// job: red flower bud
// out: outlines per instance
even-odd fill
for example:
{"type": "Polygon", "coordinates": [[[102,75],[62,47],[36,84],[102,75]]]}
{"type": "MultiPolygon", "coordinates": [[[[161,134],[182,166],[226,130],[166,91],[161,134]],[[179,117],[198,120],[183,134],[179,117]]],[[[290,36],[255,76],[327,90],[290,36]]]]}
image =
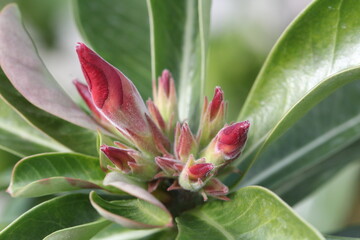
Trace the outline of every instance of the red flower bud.
{"type": "Polygon", "coordinates": [[[152,118],[158,127],[164,132],[166,131],[166,125],[163,118],[162,117],[158,109],[155,105],[152,100],[149,99],[147,102],[148,109],[152,118]]]}
{"type": "Polygon", "coordinates": [[[125,173],[129,173],[131,170],[129,163],[133,163],[134,165],[136,162],[135,160],[129,153],[134,150],[117,148],[115,147],[111,147],[106,145],[102,145],[100,148],[103,153],[122,171],[125,173]]]}
{"type": "Polygon", "coordinates": [[[229,190],[227,186],[222,183],[217,178],[213,178],[208,182],[204,188],[203,188],[206,194],[219,199],[224,200],[231,200],[225,196],[228,192],[229,190]]]}
{"type": "Polygon", "coordinates": [[[213,99],[210,103],[210,121],[211,121],[215,118],[219,111],[222,104],[224,104],[223,99],[223,92],[220,87],[216,87],[213,99]]]}
{"type": "Polygon", "coordinates": [[[144,115],[147,111],[145,105],[135,86],[126,77],[126,76],[99,56],[94,52],[88,48],[85,44],[79,43],[76,49],[82,69],[89,87],[93,101],[98,110],[114,125],[119,128],[126,129],[131,129],[143,135],[149,135],[150,131],[144,115]]]}
{"type": "Polygon", "coordinates": [[[176,130],[176,135],[174,150],[177,158],[181,160],[182,162],[186,162],[187,161],[190,154],[196,154],[198,148],[197,143],[187,123],[185,121],[180,128],[180,124],[177,125],[176,130]]]}
{"type": "Polygon", "coordinates": [[[165,176],[170,177],[179,175],[179,174],[182,170],[184,166],[183,166],[182,162],[178,161],[178,160],[166,157],[156,157],[155,160],[156,164],[162,169],[165,174],[161,174],[158,176],[165,176]]]}
{"type": "Polygon", "coordinates": [[[201,163],[191,166],[187,169],[189,178],[192,180],[196,180],[205,178],[214,168],[214,165],[211,163],[201,163]]]}
{"type": "Polygon", "coordinates": [[[171,74],[168,70],[165,69],[162,73],[162,75],[159,79],[159,88],[163,90],[165,94],[169,99],[170,93],[170,85],[173,81],[171,74]]]}
{"type": "Polygon", "coordinates": [[[247,135],[250,125],[249,121],[245,121],[243,122],[235,123],[220,130],[221,131],[217,134],[217,138],[216,145],[217,149],[222,152],[227,160],[230,160],[238,157],[240,154],[244,146],[247,139],[247,135]]]}
{"type": "Polygon", "coordinates": [[[181,186],[183,188],[190,191],[199,191],[212,177],[215,173],[215,165],[211,163],[206,163],[204,158],[199,159],[195,161],[194,156],[190,155],[188,160],[186,164],[179,177],[179,183],[181,186]]]}
{"type": "Polygon", "coordinates": [[[93,114],[96,120],[104,119],[103,118],[101,114],[97,109],[93,102],[90,92],[87,85],[80,82],[81,81],[75,80],[73,82],[78,92],[90,110],[93,114]]]}
{"type": "Polygon", "coordinates": [[[200,147],[204,147],[217,133],[221,128],[224,125],[227,105],[224,100],[224,96],[223,92],[220,87],[216,87],[215,90],[214,96],[210,104],[205,96],[205,98],[198,132],[197,137],[199,139],[200,147]]]}

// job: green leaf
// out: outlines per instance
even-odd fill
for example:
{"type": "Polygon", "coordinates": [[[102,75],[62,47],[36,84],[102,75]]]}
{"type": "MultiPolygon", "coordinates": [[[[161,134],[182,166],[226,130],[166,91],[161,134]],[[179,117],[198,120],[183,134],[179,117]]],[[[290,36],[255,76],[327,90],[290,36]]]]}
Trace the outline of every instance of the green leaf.
{"type": "MultiPolygon", "coordinates": [[[[63,145],[72,150],[78,152],[95,156],[97,156],[96,139],[96,133],[93,131],[76,125],[66,121],[42,110],[36,107],[26,100],[11,84],[4,74],[0,70],[0,78],[1,82],[0,87],[0,93],[2,98],[23,118],[31,125],[37,128],[50,137],[63,145]]],[[[39,141],[37,135],[35,134],[30,138],[34,137],[34,141],[39,141]]],[[[64,147],[55,149],[64,151],[64,147]]],[[[16,128],[12,130],[16,132],[16,128]]],[[[42,142],[46,141],[46,137],[42,142]]],[[[53,141],[49,141],[51,144],[53,141]]]]}
{"type": "Polygon", "coordinates": [[[243,157],[245,160],[241,168],[245,171],[252,163],[254,153],[260,145],[262,150],[266,145],[278,137],[310,109],[338,88],[352,81],[359,79],[360,75],[360,57],[360,44],[358,40],[360,31],[360,18],[358,14],[360,7],[355,0],[335,0],[330,2],[325,0],[317,0],[312,3],[288,28],[273,49],[263,67],[248,97],[240,114],[239,119],[243,120],[247,119],[251,121],[253,127],[251,128],[246,152],[243,157]]]}
{"type": "Polygon", "coordinates": [[[164,211],[168,213],[169,216],[171,216],[166,207],[155,197],[145,189],[148,185],[146,183],[137,181],[130,178],[128,176],[118,172],[111,172],[106,175],[106,176],[103,182],[104,185],[113,187],[129,194],[135,197],[148,202],[160,208],[164,211]]]}
{"type": "Polygon", "coordinates": [[[356,81],[339,89],[329,97],[315,107],[303,117],[286,133],[275,142],[258,158],[242,181],[242,185],[252,185],[257,184],[269,188],[285,199],[287,203],[293,204],[305,197],[334,175],[350,162],[358,160],[360,153],[360,143],[358,140],[360,137],[360,105],[352,104],[358,100],[360,92],[360,81],[356,81]]]}
{"type": "Polygon", "coordinates": [[[97,221],[71,227],[60,230],[53,233],[44,238],[43,240],[88,240],[90,239],[97,234],[97,233],[110,224],[110,222],[102,219],[97,221]]]}
{"type": "Polygon", "coordinates": [[[154,229],[144,229],[140,230],[136,229],[128,229],[114,223],[101,231],[94,237],[93,236],[92,240],[109,240],[113,239],[120,240],[172,240],[176,237],[176,231],[167,228],[165,229],[156,228],[154,229]]]}
{"type": "Polygon", "coordinates": [[[125,227],[132,228],[157,228],[168,227],[172,226],[172,219],[170,215],[165,211],[159,207],[141,199],[119,200],[109,202],[103,199],[98,195],[94,192],[91,192],[90,197],[91,202],[93,206],[98,212],[102,216],[107,219],[117,223],[125,227]]]}
{"type": "Polygon", "coordinates": [[[230,239],[228,240],[243,239],[259,240],[268,239],[309,239],[313,240],[320,239],[325,239],[317,231],[305,222],[294,212],[283,201],[270,191],[261,187],[253,186],[240,189],[239,191],[229,196],[231,200],[227,202],[223,201],[216,201],[210,202],[197,209],[186,212],[177,219],[179,230],[178,240],[197,239],[230,239]]]}
{"type": "Polygon", "coordinates": [[[10,152],[15,155],[21,157],[32,155],[37,153],[59,151],[66,151],[67,149],[60,145],[44,134],[32,126],[23,119],[9,106],[0,98],[0,149],[10,152]]]}
{"type": "Polygon", "coordinates": [[[44,65],[35,48],[32,41],[23,26],[17,5],[13,4],[8,4],[0,13],[0,65],[6,75],[18,91],[31,103],[41,109],[66,120],[74,124],[91,129],[95,130],[99,128],[92,119],[83,112],[71,99],[51,75],[44,65]]]}
{"type": "Polygon", "coordinates": [[[111,0],[105,0],[101,1],[93,0],[76,0],[74,3],[74,11],[80,31],[85,39],[89,42],[96,52],[109,62],[121,70],[127,77],[133,81],[144,99],[147,99],[151,94],[151,74],[150,51],[150,43],[149,22],[146,3],[145,1],[111,0]]]}
{"type": "Polygon", "coordinates": [[[352,237],[346,237],[334,236],[326,235],[326,240],[360,240],[360,238],[354,237],[356,238],[352,237]]]}
{"type": "Polygon", "coordinates": [[[88,196],[84,194],[73,194],[71,195],[61,196],[42,203],[23,214],[3,230],[0,233],[0,240],[6,240],[15,239],[17,240],[42,239],[51,233],[61,229],[67,228],[95,221],[99,219],[100,217],[92,207],[89,201],[88,196]]]}
{"type": "Polygon", "coordinates": [[[164,69],[169,69],[172,73],[178,89],[179,116],[181,120],[191,120],[190,124],[194,126],[199,114],[201,100],[204,94],[207,40],[209,29],[211,0],[188,0],[184,1],[168,0],[148,0],[150,22],[152,66],[152,79],[156,79],[164,69]]]}
{"type": "Polygon", "coordinates": [[[11,153],[0,149],[0,191],[6,188],[10,182],[11,170],[16,163],[19,159],[19,157],[11,153]]]}
{"type": "Polygon", "coordinates": [[[11,195],[15,197],[32,197],[86,188],[101,188],[105,174],[100,168],[98,164],[98,159],[84,155],[72,153],[49,153],[47,154],[42,154],[26,157],[17,163],[13,171],[10,185],[8,190],[11,195]]]}

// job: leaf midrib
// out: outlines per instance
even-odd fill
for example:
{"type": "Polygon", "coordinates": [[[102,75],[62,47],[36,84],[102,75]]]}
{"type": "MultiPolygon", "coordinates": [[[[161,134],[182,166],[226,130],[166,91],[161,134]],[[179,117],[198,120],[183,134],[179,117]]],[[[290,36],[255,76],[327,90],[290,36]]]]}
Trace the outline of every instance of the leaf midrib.
{"type": "Polygon", "coordinates": [[[196,216],[195,214],[191,214],[194,216],[202,220],[212,226],[222,234],[226,239],[231,240],[235,240],[234,236],[230,233],[221,225],[206,214],[202,211],[197,211],[196,216]]]}

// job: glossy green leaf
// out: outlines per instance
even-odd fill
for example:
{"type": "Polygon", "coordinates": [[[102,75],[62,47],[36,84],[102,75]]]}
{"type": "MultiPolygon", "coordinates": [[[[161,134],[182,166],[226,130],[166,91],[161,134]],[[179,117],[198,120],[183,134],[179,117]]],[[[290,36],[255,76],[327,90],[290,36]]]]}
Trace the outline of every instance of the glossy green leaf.
{"type": "MultiPolygon", "coordinates": [[[[94,131],[78,126],[48,113],[36,107],[26,100],[11,84],[4,74],[1,71],[0,76],[0,93],[2,98],[22,117],[30,124],[61,144],[74,151],[86,154],[97,156],[96,139],[96,134],[94,131]]],[[[34,134],[34,141],[38,140],[37,135],[34,134]]],[[[64,146],[62,149],[57,149],[64,151],[64,146]]],[[[54,141],[50,141],[47,143],[51,143],[54,141]]],[[[46,141],[47,137],[43,140],[46,141]]]]}
{"type": "Polygon", "coordinates": [[[80,31],[85,38],[91,45],[94,49],[99,54],[112,64],[117,67],[130,79],[134,82],[144,99],[146,99],[151,96],[151,79],[150,46],[149,20],[147,10],[146,1],[110,0],[96,1],[98,0],[74,0],[75,14],[80,31]]]}
{"type": "Polygon", "coordinates": [[[244,240],[247,239],[252,240],[275,239],[279,240],[284,239],[310,239],[308,240],[325,239],[317,231],[305,222],[283,202],[283,201],[270,191],[260,187],[246,187],[229,196],[231,201],[218,201],[210,202],[197,209],[186,212],[177,219],[179,231],[178,240],[205,239],[227,239],[231,240],[240,239],[244,240]]]}
{"type": "Polygon", "coordinates": [[[165,211],[159,207],[148,202],[140,199],[134,199],[118,200],[109,202],[103,199],[98,195],[94,192],[91,192],[90,197],[91,202],[93,206],[98,212],[102,216],[107,219],[117,223],[125,227],[132,228],[157,228],[168,227],[172,226],[172,219],[170,215],[165,211]]]}
{"type": "Polygon", "coordinates": [[[10,181],[11,171],[13,167],[20,158],[18,156],[0,149],[0,191],[6,189],[10,181]]]}
{"type": "Polygon", "coordinates": [[[240,114],[239,119],[243,120],[247,119],[251,121],[252,125],[247,149],[244,155],[245,160],[241,167],[244,171],[252,163],[254,151],[260,146],[264,147],[283,133],[310,109],[338,88],[352,81],[359,79],[360,75],[359,64],[360,44],[358,40],[360,31],[360,18],[358,14],[360,6],[355,0],[336,0],[331,2],[324,0],[316,0],[290,25],[273,49],[263,67],[248,97],[240,114]]]}
{"type": "Polygon", "coordinates": [[[193,125],[199,117],[200,104],[204,94],[207,42],[209,28],[211,0],[188,0],[184,1],[168,0],[148,0],[150,22],[152,66],[152,79],[156,79],[164,69],[168,69],[172,72],[174,79],[177,84],[179,109],[179,116],[181,120],[191,120],[189,124],[193,125]]]}
{"type": "Polygon", "coordinates": [[[274,191],[289,203],[293,204],[305,197],[340,170],[350,162],[360,159],[360,140],[360,105],[352,103],[358,101],[360,90],[360,81],[356,81],[339,89],[334,93],[314,108],[297,122],[290,130],[275,142],[258,158],[242,181],[241,185],[249,185],[258,184],[267,187],[274,191]]]}
{"type": "Polygon", "coordinates": [[[59,230],[95,221],[99,219],[100,217],[92,207],[88,199],[88,195],[82,194],[73,194],[59,197],[46,201],[31,209],[21,216],[0,232],[0,240],[7,240],[14,239],[19,240],[38,239],[42,239],[51,233],[59,230]]]}
{"type": "Polygon", "coordinates": [[[49,235],[42,240],[88,240],[90,239],[97,234],[97,233],[110,224],[110,222],[103,219],[97,221],[84,224],[75,226],[72,227],[59,230],[49,235]]]}
{"type": "Polygon", "coordinates": [[[48,154],[42,154],[26,157],[16,164],[13,171],[10,185],[8,190],[11,195],[15,197],[30,197],[39,196],[67,191],[76,190],[86,188],[100,188],[105,174],[100,168],[98,164],[98,159],[84,155],[72,153],[50,153],[48,154]]]}
{"type": "Polygon", "coordinates": [[[67,149],[63,147],[41,132],[32,126],[23,119],[9,106],[0,98],[0,149],[10,152],[15,155],[20,157],[24,157],[28,155],[45,152],[62,151],[66,151],[67,149]]]}
{"type": "Polygon", "coordinates": [[[170,216],[171,216],[166,207],[155,197],[150,193],[147,190],[147,185],[146,183],[137,181],[130,178],[128,176],[118,172],[111,172],[106,175],[106,176],[103,182],[104,186],[110,186],[116,188],[133,196],[140,199],[148,202],[160,208],[164,211],[170,216]]]}
{"type": "Polygon", "coordinates": [[[114,223],[101,231],[95,236],[90,239],[95,240],[150,240],[171,240],[175,239],[176,233],[173,229],[161,229],[157,228],[153,229],[128,229],[114,223]]]}
{"type": "Polygon", "coordinates": [[[23,26],[17,5],[13,4],[9,4],[0,12],[0,65],[6,75],[18,91],[30,102],[41,109],[66,120],[74,124],[95,130],[98,128],[94,121],[81,110],[71,99],[46,69],[35,48],[32,41],[23,26]]]}
{"type": "Polygon", "coordinates": [[[104,135],[100,132],[98,130],[97,141],[97,146],[99,158],[99,163],[102,170],[106,172],[108,171],[108,166],[114,167],[114,165],[100,149],[101,146],[105,144],[106,145],[111,146],[115,145],[113,144],[113,140],[109,137],[104,135]]]}

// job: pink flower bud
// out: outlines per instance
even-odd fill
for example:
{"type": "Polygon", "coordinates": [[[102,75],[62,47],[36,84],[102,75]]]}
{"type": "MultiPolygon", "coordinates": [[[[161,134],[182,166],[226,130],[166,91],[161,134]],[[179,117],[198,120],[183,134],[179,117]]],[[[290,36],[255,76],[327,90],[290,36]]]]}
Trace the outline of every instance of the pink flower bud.
{"type": "Polygon", "coordinates": [[[186,164],[179,177],[179,183],[181,186],[183,188],[190,191],[199,191],[212,177],[215,173],[215,165],[211,163],[205,163],[205,159],[203,158],[195,161],[193,155],[190,155],[188,160],[186,164]]]}
{"type": "Polygon", "coordinates": [[[158,86],[156,86],[156,82],[153,80],[153,93],[154,103],[158,109],[160,114],[162,117],[166,125],[166,133],[171,135],[168,137],[172,138],[173,130],[177,119],[177,103],[175,85],[174,79],[173,79],[171,74],[168,70],[164,70],[161,77],[159,77],[158,82],[158,86]]]}
{"type": "Polygon", "coordinates": [[[145,135],[150,134],[150,130],[146,121],[145,116],[147,112],[145,105],[135,86],[126,77],[126,76],[99,56],[94,52],[88,48],[85,44],[79,43],[76,48],[79,59],[82,69],[90,90],[93,101],[98,110],[115,126],[122,129],[131,129],[141,135],[145,135]]]}
{"type": "Polygon", "coordinates": [[[89,90],[87,85],[84,84],[78,81],[79,80],[74,80],[73,82],[77,90],[84,101],[92,113],[92,115],[95,121],[110,132],[112,132],[121,137],[124,137],[118,133],[114,127],[98,110],[94,104],[89,90]]]}
{"type": "Polygon", "coordinates": [[[222,105],[224,104],[223,99],[223,92],[220,87],[216,87],[215,90],[214,96],[212,101],[211,101],[209,105],[210,107],[210,121],[211,121],[216,117],[220,110],[221,106],[222,105]]]}
{"type": "Polygon", "coordinates": [[[198,149],[197,143],[187,123],[185,121],[180,128],[180,124],[179,123],[176,127],[176,136],[174,150],[177,158],[181,160],[181,161],[185,163],[191,154],[196,154],[198,149]]]}
{"type": "Polygon", "coordinates": [[[247,135],[250,125],[249,121],[245,121],[243,122],[235,123],[220,130],[220,131],[217,136],[217,140],[216,145],[217,149],[222,152],[227,160],[231,160],[237,158],[240,154],[244,146],[247,139],[247,135]]]}
{"type": "Polygon", "coordinates": [[[129,173],[131,170],[129,163],[136,163],[135,159],[128,153],[133,150],[117,148],[115,147],[111,147],[106,145],[102,145],[100,148],[103,153],[116,165],[119,169],[125,173],[129,173]]]}
{"type": "Polygon", "coordinates": [[[93,102],[90,92],[87,85],[80,82],[81,81],[75,80],[73,82],[78,92],[90,110],[97,121],[98,120],[104,119],[101,114],[97,109],[93,102]]]}
{"type": "Polygon", "coordinates": [[[200,163],[189,167],[187,170],[188,171],[189,179],[194,180],[203,179],[214,169],[214,165],[210,163],[200,163]]]}
{"type": "Polygon", "coordinates": [[[224,200],[231,200],[225,196],[228,192],[229,190],[227,186],[222,183],[221,182],[221,181],[216,178],[212,178],[206,185],[204,188],[203,188],[206,194],[219,199],[224,200]]]}
{"type": "Polygon", "coordinates": [[[166,157],[156,157],[155,160],[156,164],[162,169],[164,174],[157,175],[163,177],[165,176],[169,177],[178,176],[179,174],[182,170],[184,166],[182,162],[178,161],[178,160],[166,157]]]}
{"type": "Polygon", "coordinates": [[[105,145],[101,145],[100,149],[114,165],[124,173],[134,176],[138,179],[146,181],[152,180],[157,171],[157,167],[152,158],[148,158],[139,152],[129,148],[125,149],[126,148],[121,148],[113,147],[105,145]]]}
{"type": "Polygon", "coordinates": [[[162,117],[158,109],[155,105],[152,100],[149,99],[147,102],[148,109],[152,118],[158,127],[164,132],[166,131],[166,125],[163,118],[162,117]]]}
{"type": "Polygon", "coordinates": [[[204,103],[203,109],[201,117],[200,124],[197,136],[198,140],[199,138],[200,147],[204,147],[216,134],[221,128],[224,125],[227,106],[226,102],[223,100],[224,96],[223,92],[220,87],[216,87],[215,90],[214,96],[211,102],[209,104],[207,98],[205,98],[204,103]]]}
{"type": "Polygon", "coordinates": [[[243,122],[235,123],[229,126],[226,126],[219,131],[219,132],[202,152],[201,156],[205,158],[207,162],[215,164],[217,166],[222,166],[228,163],[239,156],[245,144],[247,139],[247,135],[250,124],[248,120],[243,122]]]}

